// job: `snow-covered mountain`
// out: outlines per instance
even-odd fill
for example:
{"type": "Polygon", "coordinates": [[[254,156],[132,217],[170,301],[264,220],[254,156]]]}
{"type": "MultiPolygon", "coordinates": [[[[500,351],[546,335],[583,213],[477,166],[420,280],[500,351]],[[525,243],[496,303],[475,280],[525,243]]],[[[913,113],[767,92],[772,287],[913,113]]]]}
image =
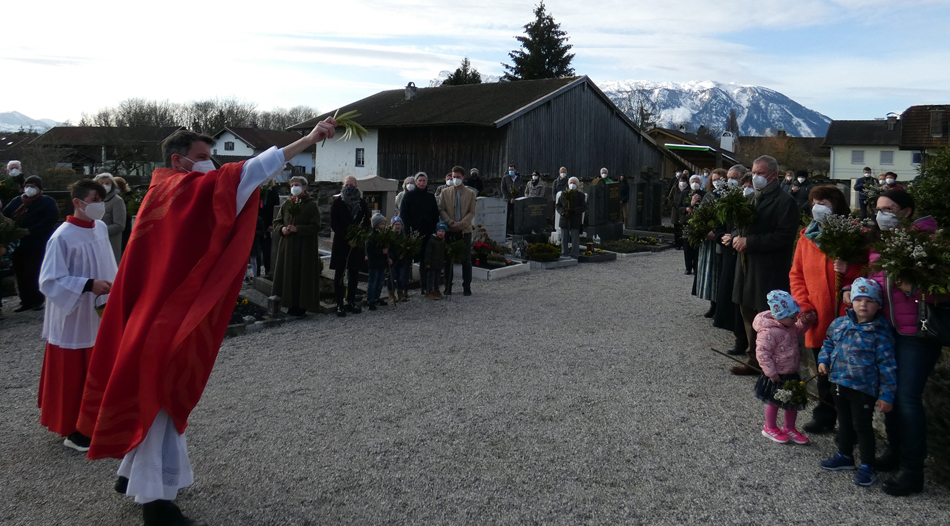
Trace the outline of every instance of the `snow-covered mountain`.
{"type": "MultiPolygon", "coordinates": [[[[454,71],[442,70],[437,77],[431,80],[428,87],[439,87],[454,71]]],[[[486,75],[480,73],[482,83],[489,83],[498,82],[501,77],[496,75],[486,75]]]]}
{"type": "Polygon", "coordinates": [[[695,133],[700,125],[720,131],[725,131],[730,111],[735,108],[740,135],[751,136],[773,135],[778,130],[784,130],[789,136],[808,137],[824,137],[831,121],[829,117],[804,107],[781,93],[764,87],[721,83],[710,81],[681,83],[622,80],[599,83],[598,87],[622,108],[629,105],[632,96],[636,104],[638,96],[652,103],[657,127],[676,129],[685,124],[688,132],[695,133]]]}
{"type": "Polygon", "coordinates": [[[63,124],[50,119],[33,119],[16,111],[0,113],[0,132],[8,132],[29,131],[42,133],[53,127],[63,125],[63,124]]]}

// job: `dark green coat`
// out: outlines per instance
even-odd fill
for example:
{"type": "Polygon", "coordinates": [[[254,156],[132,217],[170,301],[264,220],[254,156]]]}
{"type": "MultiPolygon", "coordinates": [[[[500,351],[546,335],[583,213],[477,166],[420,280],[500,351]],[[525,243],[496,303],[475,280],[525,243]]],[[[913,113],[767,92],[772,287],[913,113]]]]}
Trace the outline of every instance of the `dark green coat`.
{"type": "Polygon", "coordinates": [[[273,286],[273,294],[280,296],[282,305],[286,307],[300,307],[311,312],[319,312],[319,287],[322,264],[320,259],[318,235],[321,229],[320,211],[316,200],[305,194],[300,204],[300,212],[293,217],[290,212],[291,202],[288,198],[280,207],[278,216],[273,223],[274,234],[279,240],[273,286]],[[294,225],[298,231],[285,236],[281,233],[282,227],[294,225]]]}
{"type": "Polygon", "coordinates": [[[429,268],[437,271],[442,269],[445,263],[446,255],[446,244],[444,239],[439,239],[437,235],[433,234],[426,245],[423,264],[429,268]]]}

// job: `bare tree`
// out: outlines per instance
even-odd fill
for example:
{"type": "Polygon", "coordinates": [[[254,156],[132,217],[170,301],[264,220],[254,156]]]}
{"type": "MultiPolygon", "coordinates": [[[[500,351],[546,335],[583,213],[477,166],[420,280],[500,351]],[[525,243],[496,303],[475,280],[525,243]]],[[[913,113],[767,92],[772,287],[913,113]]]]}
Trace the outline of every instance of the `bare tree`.
{"type": "Polygon", "coordinates": [[[642,89],[633,89],[620,92],[621,97],[618,105],[623,112],[639,127],[643,129],[649,129],[655,126],[655,119],[659,111],[658,105],[652,98],[651,94],[648,90],[642,89]]]}

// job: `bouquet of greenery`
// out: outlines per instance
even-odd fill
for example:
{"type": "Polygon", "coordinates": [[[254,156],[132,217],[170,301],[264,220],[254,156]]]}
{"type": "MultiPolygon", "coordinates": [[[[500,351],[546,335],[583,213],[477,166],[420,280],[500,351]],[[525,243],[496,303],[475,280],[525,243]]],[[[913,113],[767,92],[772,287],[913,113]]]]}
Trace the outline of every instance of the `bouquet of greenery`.
{"type": "Polygon", "coordinates": [[[287,201],[287,210],[291,217],[291,222],[293,222],[294,217],[298,216],[301,211],[301,199],[296,196],[291,196],[287,201]]]}
{"type": "Polygon", "coordinates": [[[135,192],[127,197],[123,195],[123,197],[126,201],[127,214],[131,217],[136,216],[139,209],[145,197],[146,192],[135,192]]]}
{"type": "Polygon", "coordinates": [[[757,214],[756,208],[744,194],[742,188],[738,188],[726,193],[715,202],[716,218],[719,224],[733,224],[735,228],[740,229],[753,223],[757,214]]]}
{"type": "Polygon", "coordinates": [[[866,183],[862,191],[867,198],[868,206],[875,206],[878,198],[882,194],[887,190],[875,180],[866,183]]]}
{"type": "Polygon", "coordinates": [[[0,221],[0,246],[6,246],[20,239],[29,234],[29,230],[19,227],[12,219],[7,221],[0,221]]]}
{"type": "Polygon", "coordinates": [[[457,240],[446,244],[446,257],[453,263],[462,263],[465,253],[465,242],[462,240],[457,240]]]}
{"type": "Polygon", "coordinates": [[[839,259],[851,264],[868,262],[868,249],[865,239],[865,228],[860,220],[850,216],[830,215],[823,225],[821,231],[816,239],[816,243],[820,250],[830,259],[839,259]]]}
{"type": "Polygon", "coordinates": [[[943,295],[950,294],[950,238],[942,228],[932,232],[907,226],[888,231],[881,232],[881,241],[873,245],[873,249],[879,254],[879,258],[871,265],[872,269],[885,271],[890,278],[898,282],[914,284],[922,292],[934,295],[943,295]]]}
{"type": "Polygon", "coordinates": [[[375,229],[369,234],[368,239],[374,242],[380,249],[387,249],[394,245],[397,237],[396,233],[389,227],[381,229],[375,229]]]}
{"type": "Polygon", "coordinates": [[[696,247],[700,246],[703,241],[707,239],[707,234],[721,224],[718,218],[718,209],[717,204],[706,203],[692,207],[692,212],[688,221],[684,226],[683,232],[683,236],[691,246],[696,247]]]}
{"type": "Polygon", "coordinates": [[[0,182],[0,200],[6,203],[15,198],[21,194],[20,187],[13,177],[7,177],[0,182]]]}
{"type": "Polygon", "coordinates": [[[938,151],[937,155],[929,158],[925,169],[919,178],[909,185],[908,190],[914,199],[916,205],[915,210],[919,217],[930,216],[934,218],[938,225],[950,225],[950,202],[947,198],[947,189],[950,184],[950,146],[938,151]]]}
{"type": "Polygon", "coordinates": [[[362,223],[353,223],[348,227],[346,235],[346,240],[356,246],[363,247],[369,237],[370,233],[363,225],[362,223]]]}
{"type": "Polygon", "coordinates": [[[416,232],[412,232],[404,235],[395,235],[392,244],[399,258],[409,257],[411,258],[416,256],[420,251],[422,244],[422,236],[416,232]]]}
{"type": "Polygon", "coordinates": [[[774,393],[773,398],[778,402],[800,406],[804,406],[808,401],[808,395],[806,387],[806,382],[793,380],[784,382],[783,386],[774,393]]]}

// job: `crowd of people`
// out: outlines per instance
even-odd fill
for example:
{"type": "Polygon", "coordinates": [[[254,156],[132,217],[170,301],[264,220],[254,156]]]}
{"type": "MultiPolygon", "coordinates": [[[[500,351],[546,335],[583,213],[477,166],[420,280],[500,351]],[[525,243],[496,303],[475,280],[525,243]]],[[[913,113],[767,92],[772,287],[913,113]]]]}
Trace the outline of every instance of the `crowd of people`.
{"type": "MultiPolygon", "coordinates": [[[[831,433],[837,428],[837,452],[820,466],[828,470],[856,470],[853,481],[861,486],[875,484],[878,472],[898,472],[883,483],[884,492],[898,496],[922,491],[924,460],[927,454],[927,423],[921,393],[942,351],[937,341],[918,337],[918,302],[941,299],[923,295],[914,283],[902,282],[871,266],[879,256],[869,247],[863,263],[848,263],[824,255],[820,237],[830,216],[852,215],[844,195],[837,186],[811,184],[806,173],[788,173],[782,182],[775,159],[764,155],[756,159],[749,174],[742,165],[712,172],[704,182],[701,175],[681,175],[670,195],[675,198],[674,220],[685,224],[696,208],[716,201],[726,189],[742,187],[756,211],[755,222],[739,227],[727,224],[709,232],[698,249],[682,240],[687,275],[693,275],[692,293],[711,303],[705,316],[713,319],[713,326],[733,331],[735,344],[726,353],[742,358],[743,363],[730,369],[733,374],[760,376],[753,393],[766,403],[764,437],[780,443],[809,443],[805,433],[831,433]],[[800,382],[799,369],[814,371],[818,397],[810,419],[799,431],[795,420],[804,403],[787,400],[784,387],[788,381],[800,382]],[[875,405],[885,416],[887,447],[881,456],[875,456],[874,434],[871,425],[875,405]],[[785,410],[784,425],[777,424],[778,409],[785,410]],[[802,210],[811,218],[802,228],[802,210]],[[799,335],[804,337],[805,352],[800,352],[799,335]],[[807,198],[802,202],[801,193],[807,189],[807,198]]],[[[931,217],[917,217],[913,198],[882,173],[882,194],[861,213],[874,215],[874,224],[866,230],[867,246],[902,222],[914,221],[911,228],[933,231],[938,227],[931,217]]]]}

